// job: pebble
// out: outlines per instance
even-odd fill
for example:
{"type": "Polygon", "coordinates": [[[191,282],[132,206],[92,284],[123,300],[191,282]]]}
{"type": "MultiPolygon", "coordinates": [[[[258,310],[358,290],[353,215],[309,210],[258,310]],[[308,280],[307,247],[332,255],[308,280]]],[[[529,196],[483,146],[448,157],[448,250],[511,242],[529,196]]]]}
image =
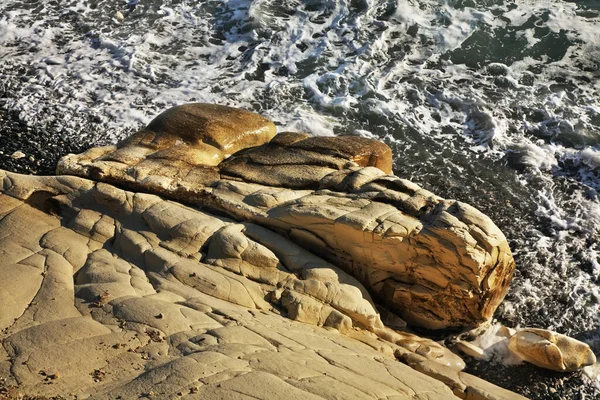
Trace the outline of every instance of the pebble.
{"type": "Polygon", "coordinates": [[[26,155],[21,151],[15,151],[11,156],[11,158],[17,160],[15,159],[20,159],[26,157],[26,155]]]}
{"type": "Polygon", "coordinates": [[[468,342],[467,342],[460,341],[456,342],[456,347],[462,352],[472,357],[479,359],[484,359],[485,357],[484,351],[480,348],[479,347],[468,342]]]}

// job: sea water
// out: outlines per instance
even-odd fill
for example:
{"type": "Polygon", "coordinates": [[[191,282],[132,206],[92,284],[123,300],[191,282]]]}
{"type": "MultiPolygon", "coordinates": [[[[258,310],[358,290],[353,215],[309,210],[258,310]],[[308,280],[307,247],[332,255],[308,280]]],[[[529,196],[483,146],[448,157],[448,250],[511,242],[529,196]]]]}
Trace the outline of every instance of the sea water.
{"type": "MultiPolygon", "coordinates": [[[[188,102],[208,102],[246,108],[271,118],[281,130],[305,131],[317,135],[357,135],[381,139],[395,151],[395,174],[414,181],[441,196],[469,202],[491,216],[510,240],[518,270],[505,301],[495,316],[504,325],[548,328],[583,339],[600,353],[600,1],[406,0],[200,0],[2,0],[0,7],[0,89],[2,106],[24,124],[48,135],[38,140],[101,143],[117,142],[168,107],[188,102]]],[[[15,132],[0,132],[2,139],[15,132]]]]}

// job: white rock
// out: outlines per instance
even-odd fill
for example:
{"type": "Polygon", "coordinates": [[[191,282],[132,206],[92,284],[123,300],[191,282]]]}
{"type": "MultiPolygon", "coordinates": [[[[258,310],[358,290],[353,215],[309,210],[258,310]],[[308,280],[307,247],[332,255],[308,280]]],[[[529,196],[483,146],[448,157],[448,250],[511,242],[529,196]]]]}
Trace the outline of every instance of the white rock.
{"type": "Polygon", "coordinates": [[[463,353],[475,358],[480,359],[484,359],[485,357],[484,351],[479,347],[469,342],[458,341],[457,343],[456,341],[456,347],[463,353]]]}
{"type": "Polygon", "coordinates": [[[25,153],[24,153],[21,151],[15,151],[11,156],[11,158],[17,160],[15,159],[20,159],[26,157],[25,153]]]}

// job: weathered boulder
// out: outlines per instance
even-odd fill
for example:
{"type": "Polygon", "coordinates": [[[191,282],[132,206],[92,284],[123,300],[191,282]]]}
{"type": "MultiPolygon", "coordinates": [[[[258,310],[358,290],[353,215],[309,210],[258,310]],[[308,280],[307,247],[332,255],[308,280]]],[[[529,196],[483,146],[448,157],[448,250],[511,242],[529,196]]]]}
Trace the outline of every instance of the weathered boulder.
{"type": "MultiPolygon", "coordinates": [[[[239,221],[250,222],[274,230],[339,267],[363,283],[371,294],[397,312],[410,323],[433,329],[462,326],[474,326],[490,318],[506,293],[514,271],[514,262],[504,235],[486,216],[469,205],[453,200],[445,200],[406,180],[391,175],[391,150],[377,141],[356,137],[313,137],[299,133],[282,133],[272,138],[271,125],[259,117],[249,117],[247,112],[225,108],[224,116],[218,115],[221,109],[211,105],[195,104],[175,108],[162,114],[146,128],[118,145],[92,149],[80,155],[69,155],[59,162],[57,173],[74,175],[120,185],[131,190],[150,192],[224,213],[239,221]],[[204,161],[208,143],[221,152],[210,161],[204,161]],[[248,147],[217,163],[228,154],[227,145],[237,149],[248,147]],[[213,134],[213,126],[219,126],[218,134],[213,134]],[[239,120],[253,122],[246,125],[239,120]],[[224,121],[235,121],[228,125],[224,121]]],[[[253,258],[260,257],[258,249],[251,250],[244,256],[228,250],[213,248],[217,252],[226,251],[232,254],[224,264],[229,270],[252,272],[253,258]]],[[[269,272],[271,279],[277,279],[276,269],[269,272]]],[[[285,297],[288,304],[294,304],[288,292],[285,297]]]]}
{"type": "MultiPolygon", "coordinates": [[[[211,104],[187,104],[167,110],[151,121],[147,127],[123,141],[103,161],[124,163],[137,166],[139,170],[161,167],[167,170],[186,165],[195,166],[216,166],[224,159],[244,148],[256,146],[269,141],[276,133],[275,125],[267,119],[255,113],[229,107],[211,104]]],[[[159,172],[167,176],[166,170],[159,172]]]]}
{"type": "Polygon", "coordinates": [[[57,172],[82,176],[30,177],[0,171],[0,310],[0,379],[15,394],[97,398],[366,398],[521,398],[460,371],[465,363],[440,343],[383,325],[380,309],[391,326],[405,327],[404,320],[373,302],[371,293],[414,323],[435,327],[476,324],[489,317],[507,288],[513,265],[503,237],[486,217],[462,203],[446,202],[407,181],[385,174],[391,172],[391,151],[379,142],[355,137],[317,138],[291,132],[274,136],[274,124],[253,113],[199,103],[175,108],[162,114],[141,131],[119,144],[64,157],[57,172]]]}
{"type": "MultiPolygon", "coordinates": [[[[117,145],[92,149],[60,160],[56,177],[30,177],[0,171],[0,382],[14,398],[20,394],[101,399],[126,398],[407,398],[520,399],[517,395],[461,371],[465,362],[441,343],[403,331],[407,323],[435,329],[474,326],[490,318],[506,292],[515,266],[504,235],[486,216],[465,203],[442,199],[406,180],[391,175],[391,149],[379,142],[358,137],[315,137],[302,133],[275,133],[275,127],[269,120],[247,111],[205,104],[191,104],[167,110],[142,130],[117,145]]],[[[523,329],[505,334],[509,349],[537,366],[570,372],[596,362],[589,346],[554,332],[537,329],[523,329]]],[[[457,340],[456,347],[474,357],[485,358],[485,350],[467,341],[457,340]]]]}
{"type": "Polygon", "coordinates": [[[524,328],[517,331],[509,340],[509,349],[515,353],[524,360],[540,367],[560,371],[575,371],[587,366],[592,365],[596,363],[596,357],[588,345],[572,338],[549,330],[530,328],[524,328]]]}

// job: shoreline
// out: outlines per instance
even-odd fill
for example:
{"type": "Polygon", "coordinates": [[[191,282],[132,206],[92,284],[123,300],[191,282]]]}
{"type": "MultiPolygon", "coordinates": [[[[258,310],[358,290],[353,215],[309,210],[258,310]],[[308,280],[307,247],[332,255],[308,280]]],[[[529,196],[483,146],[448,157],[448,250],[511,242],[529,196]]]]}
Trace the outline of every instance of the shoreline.
{"type": "MultiPolygon", "coordinates": [[[[500,386],[534,399],[553,398],[570,398],[576,394],[582,394],[596,396],[600,393],[590,380],[581,371],[572,373],[560,373],[541,369],[528,364],[513,366],[504,366],[484,361],[479,361],[464,355],[467,365],[466,371],[500,386]]],[[[42,140],[40,132],[28,127],[20,121],[17,116],[1,108],[0,113],[0,131],[4,135],[14,139],[7,141],[7,150],[3,149],[0,159],[0,168],[21,173],[41,175],[54,175],[54,168],[53,163],[68,152],[80,152],[96,144],[70,142],[66,150],[61,149],[60,142],[54,143],[42,140]],[[25,158],[15,160],[10,157],[13,152],[19,150],[27,154],[25,158]],[[28,157],[33,156],[33,161],[28,157]]]]}

